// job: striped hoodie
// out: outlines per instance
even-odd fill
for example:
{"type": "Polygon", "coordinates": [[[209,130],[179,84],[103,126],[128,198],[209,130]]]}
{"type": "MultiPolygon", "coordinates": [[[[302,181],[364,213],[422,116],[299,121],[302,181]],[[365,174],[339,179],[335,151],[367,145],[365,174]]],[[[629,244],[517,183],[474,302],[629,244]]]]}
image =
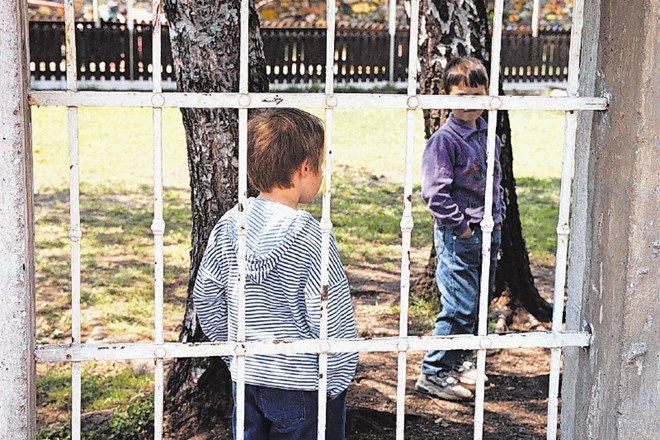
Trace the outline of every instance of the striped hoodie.
{"type": "MultiPolygon", "coordinates": [[[[249,198],[247,205],[248,226],[246,264],[246,340],[289,340],[314,339],[319,337],[321,276],[321,232],[319,224],[309,213],[259,198],[249,198]]],[[[196,277],[193,299],[199,322],[206,335],[212,342],[235,341],[237,332],[238,288],[237,235],[238,209],[234,207],[221,218],[212,231],[196,277]]],[[[318,389],[318,355],[313,353],[246,356],[245,380],[247,384],[284,389],[313,391],[318,389]]],[[[349,288],[334,238],[331,234],[329,255],[328,322],[328,338],[333,339],[355,338],[357,334],[349,288]]],[[[343,392],[348,386],[354,375],[359,353],[329,353],[328,358],[328,395],[333,396],[343,392]]],[[[236,366],[228,356],[226,360],[234,382],[237,376],[236,366]]]]}

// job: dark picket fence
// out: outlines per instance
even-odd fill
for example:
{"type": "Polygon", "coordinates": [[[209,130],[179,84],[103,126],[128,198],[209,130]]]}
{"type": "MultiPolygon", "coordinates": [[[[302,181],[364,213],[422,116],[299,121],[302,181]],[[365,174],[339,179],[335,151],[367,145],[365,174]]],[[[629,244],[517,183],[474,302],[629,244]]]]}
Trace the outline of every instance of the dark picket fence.
{"type": "MultiPolygon", "coordinates": [[[[76,43],[78,78],[82,80],[124,80],[147,81],[151,79],[152,36],[150,24],[136,24],[132,32],[124,24],[108,23],[96,28],[93,23],[82,22],[76,24],[76,43]]],[[[273,84],[306,84],[325,81],[326,29],[306,28],[263,27],[261,30],[269,80],[273,84]]],[[[503,81],[511,83],[553,83],[565,81],[567,76],[568,54],[570,33],[566,31],[540,31],[538,37],[532,37],[530,33],[519,32],[503,34],[501,62],[503,81]]],[[[340,83],[371,83],[389,81],[390,36],[383,25],[366,25],[359,27],[337,29],[335,43],[335,80],[340,83]]],[[[65,40],[63,22],[30,22],[30,49],[32,77],[37,80],[58,81],[65,79],[66,72],[64,48],[65,40]]],[[[398,29],[394,38],[393,80],[398,83],[407,79],[409,33],[407,29],[398,29]]],[[[175,80],[167,25],[162,27],[162,80],[175,80]]]]}

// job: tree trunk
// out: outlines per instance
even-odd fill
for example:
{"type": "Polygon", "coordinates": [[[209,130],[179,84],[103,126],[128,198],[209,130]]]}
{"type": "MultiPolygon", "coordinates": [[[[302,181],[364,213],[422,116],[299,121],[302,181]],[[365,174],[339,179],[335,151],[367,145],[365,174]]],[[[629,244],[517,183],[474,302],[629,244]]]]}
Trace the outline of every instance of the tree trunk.
{"type": "MultiPolygon", "coordinates": [[[[420,64],[420,85],[422,94],[439,94],[442,89],[442,79],[444,67],[449,60],[457,56],[470,55],[484,60],[489,68],[491,42],[485,0],[427,0],[422,2],[420,10],[420,38],[419,42],[420,64]]],[[[502,185],[504,189],[507,214],[502,231],[501,259],[498,264],[496,279],[496,297],[508,289],[514,298],[539,320],[548,321],[551,317],[551,306],[541,297],[535,287],[520,221],[513,169],[513,158],[508,111],[498,111],[497,132],[502,141],[501,162],[503,173],[502,185]]],[[[431,254],[424,273],[413,283],[413,294],[420,296],[429,296],[430,292],[437,293],[434,276],[436,261],[435,251],[431,245],[431,254]]],[[[443,124],[447,116],[446,109],[424,111],[425,133],[427,139],[443,124]]],[[[500,84],[499,94],[504,94],[500,84]]]]}
{"type": "MultiPolygon", "coordinates": [[[[191,191],[192,227],[188,295],[180,341],[190,343],[206,340],[196,318],[190,294],[193,287],[197,269],[203,255],[209,235],[214,225],[224,213],[236,204],[238,193],[238,115],[236,109],[183,108],[181,111],[186,134],[191,191]]],[[[164,0],[177,79],[177,90],[183,92],[237,92],[239,82],[240,12],[240,0],[164,0]]],[[[168,431],[171,438],[225,438],[231,427],[232,404],[230,374],[221,358],[184,358],[174,360],[167,378],[168,410],[168,431]]],[[[268,90],[263,48],[256,11],[251,3],[250,12],[250,54],[249,65],[250,91],[261,92],[268,90]]]]}

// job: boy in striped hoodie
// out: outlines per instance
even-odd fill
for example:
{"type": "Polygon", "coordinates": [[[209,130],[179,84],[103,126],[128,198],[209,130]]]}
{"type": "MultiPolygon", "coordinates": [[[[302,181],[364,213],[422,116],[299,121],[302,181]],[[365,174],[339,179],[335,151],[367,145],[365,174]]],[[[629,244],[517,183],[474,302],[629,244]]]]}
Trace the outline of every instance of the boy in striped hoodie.
{"type": "MultiPolygon", "coordinates": [[[[245,296],[245,333],[247,341],[266,340],[290,341],[320,338],[321,291],[328,291],[328,338],[333,339],[355,338],[357,334],[349,288],[334,237],[330,235],[329,248],[328,286],[321,286],[321,257],[322,235],[318,221],[305,211],[297,209],[299,203],[310,203],[321,187],[325,129],[318,118],[301,110],[276,108],[263,111],[252,117],[248,125],[248,178],[261,194],[247,201],[247,242],[245,296]]],[[[314,353],[293,354],[247,355],[245,363],[245,412],[244,439],[317,439],[318,355],[314,353]]],[[[197,276],[193,293],[193,300],[201,327],[210,340],[216,342],[237,340],[238,312],[238,208],[234,207],[221,218],[212,231],[197,276]]],[[[328,357],[327,388],[326,439],[341,440],[345,439],[346,393],[356,369],[358,353],[330,353],[328,357]]],[[[232,377],[235,397],[237,369],[232,357],[226,357],[232,377]]],[[[234,433],[236,410],[234,406],[234,433]]]]}

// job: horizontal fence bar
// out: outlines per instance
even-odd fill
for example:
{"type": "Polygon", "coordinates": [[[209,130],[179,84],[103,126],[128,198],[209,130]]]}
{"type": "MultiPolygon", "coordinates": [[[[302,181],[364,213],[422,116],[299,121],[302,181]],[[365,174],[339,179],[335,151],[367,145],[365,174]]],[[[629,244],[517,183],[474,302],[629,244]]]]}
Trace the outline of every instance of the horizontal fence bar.
{"type": "Polygon", "coordinates": [[[583,110],[590,111],[607,110],[608,100],[603,97],[551,97],[529,96],[472,96],[424,95],[339,93],[329,95],[318,93],[256,93],[250,94],[228,93],[161,93],[139,92],[95,92],[33,91],[28,96],[29,104],[37,106],[102,107],[236,108],[300,107],[309,108],[378,108],[431,109],[440,108],[502,110],[547,110],[570,111],[583,110]]]}
{"type": "Polygon", "coordinates": [[[543,332],[530,332],[504,335],[491,335],[476,337],[472,335],[436,336],[343,340],[260,341],[211,343],[166,343],[162,344],[144,343],[86,344],[78,346],[69,344],[57,345],[38,345],[35,350],[36,362],[73,362],[200,357],[224,356],[242,354],[248,355],[265,354],[321,353],[340,352],[382,352],[443,350],[466,350],[489,349],[585,347],[590,344],[591,336],[588,332],[559,333],[543,332]]]}

